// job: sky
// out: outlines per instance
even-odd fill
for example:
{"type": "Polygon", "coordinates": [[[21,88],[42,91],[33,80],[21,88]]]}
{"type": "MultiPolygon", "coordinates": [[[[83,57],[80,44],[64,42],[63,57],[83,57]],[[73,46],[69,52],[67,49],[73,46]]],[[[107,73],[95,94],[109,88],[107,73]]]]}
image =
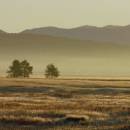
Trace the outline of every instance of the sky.
{"type": "Polygon", "coordinates": [[[71,28],[84,25],[104,26],[107,25],[126,25],[130,24],[130,0],[0,0],[0,29],[1,29],[8,32],[19,32],[24,30],[25,29],[29,29],[38,27],[53,26],[61,27],[66,28],[71,28]]]}

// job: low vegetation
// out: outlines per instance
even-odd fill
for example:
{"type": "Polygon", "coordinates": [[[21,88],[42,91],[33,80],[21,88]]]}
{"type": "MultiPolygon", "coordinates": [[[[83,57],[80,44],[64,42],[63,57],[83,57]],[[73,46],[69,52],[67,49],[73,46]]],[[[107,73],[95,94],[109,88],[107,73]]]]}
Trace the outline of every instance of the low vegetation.
{"type": "MultiPolygon", "coordinates": [[[[33,66],[31,66],[29,62],[26,60],[25,60],[21,62],[19,60],[15,60],[13,61],[11,66],[9,66],[9,70],[7,71],[8,75],[8,77],[13,78],[20,78],[18,77],[28,78],[33,72],[33,66]]],[[[59,77],[60,74],[58,68],[53,64],[48,64],[46,67],[45,73],[45,77],[51,79],[53,79],[59,77]]]]}
{"type": "Polygon", "coordinates": [[[48,65],[47,66],[45,72],[45,77],[48,78],[52,78],[50,79],[55,78],[59,77],[59,71],[57,67],[54,66],[56,65],[50,64],[48,65]]]}
{"type": "Polygon", "coordinates": [[[129,130],[130,128],[130,82],[126,81],[120,82],[122,81],[105,81],[101,82],[97,81],[89,81],[85,80],[81,82],[82,81],[60,80],[49,80],[49,85],[47,80],[33,79],[34,80],[28,79],[0,79],[0,130],[129,130]],[[125,86],[119,88],[117,86],[119,82],[125,86]],[[115,87],[111,87],[111,83],[115,84],[115,87]],[[93,86],[91,89],[90,85],[93,86]]]}
{"type": "Polygon", "coordinates": [[[34,67],[30,66],[30,63],[26,60],[25,60],[21,62],[18,60],[14,60],[12,63],[11,67],[10,65],[8,72],[7,70],[8,76],[9,77],[14,77],[12,78],[23,77],[29,77],[30,74],[32,74],[33,68],[34,67]]]}

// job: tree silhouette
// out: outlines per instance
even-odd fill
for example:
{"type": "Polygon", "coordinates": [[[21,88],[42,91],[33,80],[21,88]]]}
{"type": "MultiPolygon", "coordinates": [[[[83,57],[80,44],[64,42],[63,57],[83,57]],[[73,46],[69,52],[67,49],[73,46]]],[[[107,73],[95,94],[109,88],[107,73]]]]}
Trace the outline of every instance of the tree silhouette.
{"type": "Polygon", "coordinates": [[[47,66],[45,72],[45,77],[48,78],[52,78],[50,79],[54,78],[57,78],[59,75],[59,71],[57,67],[54,66],[56,65],[50,64],[48,65],[47,66]]]}
{"type": "Polygon", "coordinates": [[[21,72],[21,68],[20,61],[19,60],[15,60],[11,63],[13,64],[9,67],[9,71],[7,72],[9,75],[9,77],[19,77],[22,73],[21,72]]]}
{"type": "Polygon", "coordinates": [[[9,77],[15,77],[13,78],[20,77],[29,77],[30,74],[32,74],[33,67],[31,66],[30,65],[28,61],[26,60],[25,60],[21,62],[19,60],[15,60],[11,63],[13,64],[9,67],[9,71],[7,71],[9,77]]]}
{"type": "Polygon", "coordinates": [[[33,67],[31,66],[30,65],[28,61],[26,60],[25,60],[21,62],[21,65],[22,77],[29,77],[30,74],[32,74],[33,67]]]}

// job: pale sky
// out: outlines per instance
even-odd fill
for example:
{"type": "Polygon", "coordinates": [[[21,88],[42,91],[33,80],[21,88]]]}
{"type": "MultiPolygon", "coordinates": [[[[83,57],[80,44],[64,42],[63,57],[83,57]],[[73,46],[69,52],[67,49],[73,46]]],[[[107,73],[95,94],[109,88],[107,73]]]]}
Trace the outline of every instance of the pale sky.
{"type": "Polygon", "coordinates": [[[0,29],[10,32],[18,32],[23,30],[37,27],[54,26],[62,27],[66,28],[70,28],[78,26],[87,25],[103,26],[108,25],[126,25],[130,24],[130,0],[0,0],[0,29]]]}

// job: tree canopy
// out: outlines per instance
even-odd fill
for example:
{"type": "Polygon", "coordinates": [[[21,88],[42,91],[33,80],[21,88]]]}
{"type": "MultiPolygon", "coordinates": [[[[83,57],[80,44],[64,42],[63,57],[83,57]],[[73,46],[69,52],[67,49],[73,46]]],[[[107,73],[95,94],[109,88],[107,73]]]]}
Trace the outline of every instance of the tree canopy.
{"type": "Polygon", "coordinates": [[[26,60],[20,62],[19,60],[15,60],[11,63],[13,64],[10,66],[8,71],[7,72],[9,77],[15,77],[13,78],[20,77],[29,77],[30,75],[31,73],[32,75],[33,67],[29,65],[31,64],[26,60]]]}
{"type": "Polygon", "coordinates": [[[59,71],[57,67],[54,66],[56,65],[50,64],[48,65],[47,66],[45,72],[45,77],[48,78],[52,78],[50,79],[55,78],[59,77],[60,73],[59,75],[59,71]]]}

